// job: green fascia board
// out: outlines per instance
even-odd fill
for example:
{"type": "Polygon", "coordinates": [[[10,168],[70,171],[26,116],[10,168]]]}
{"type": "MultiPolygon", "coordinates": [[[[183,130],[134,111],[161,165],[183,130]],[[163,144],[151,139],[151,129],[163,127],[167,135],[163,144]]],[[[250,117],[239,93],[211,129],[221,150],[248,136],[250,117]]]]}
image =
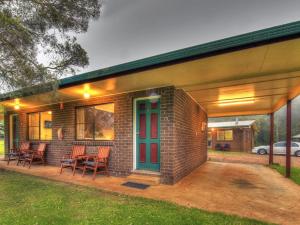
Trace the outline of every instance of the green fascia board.
{"type": "MultiPolygon", "coordinates": [[[[300,21],[294,22],[269,28],[252,32],[207,43],[170,52],[146,58],[126,63],[77,75],[76,75],[59,80],[59,88],[75,85],[93,80],[98,80],[105,79],[111,76],[120,76],[123,74],[127,74],[133,71],[144,69],[155,66],[159,66],[170,63],[175,63],[181,60],[188,60],[194,57],[201,57],[211,54],[242,47],[263,43],[268,43],[277,40],[296,37],[300,36],[300,21]]],[[[31,87],[29,92],[25,89],[0,95],[0,101],[2,101],[18,97],[23,97],[39,93],[44,89],[39,86],[35,87],[31,87]]]]}
{"type": "Polygon", "coordinates": [[[6,93],[0,95],[0,102],[12,99],[24,97],[41,94],[43,93],[50,92],[54,90],[52,84],[45,84],[43,85],[37,85],[30,87],[23,88],[18,90],[6,93]]]}

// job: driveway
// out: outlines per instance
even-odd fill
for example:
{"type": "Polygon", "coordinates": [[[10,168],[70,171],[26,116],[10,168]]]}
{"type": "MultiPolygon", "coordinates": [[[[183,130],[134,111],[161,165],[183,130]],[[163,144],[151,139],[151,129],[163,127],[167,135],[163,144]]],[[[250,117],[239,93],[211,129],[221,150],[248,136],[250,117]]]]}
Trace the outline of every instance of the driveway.
{"type": "Polygon", "coordinates": [[[194,207],[210,211],[216,211],[248,217],[279,224],[296,225],[300,225],[299,201],[300,203],[300,187],[271,169],[261,165],[256,165],[232,163],[207,162],[175,185],[162,185],[152,186],[145,190],[138,190],[122,186],[121,184],[126,181],[126,178],[108,177],[99,176],[94,182],[89,175],[83,178],[79,175],[72,177],[70,172],[66,172],[62,175],[58,175],[58,168],[49,166],[34,166],[30,169],[22,167],[18,167],[13,164],[7,167],[5,162],[1,161],[0,167],[24,173],[48,178],[54,180],[94,187],[105,190],[125,194],[145,197],[154,199],[170,201],[182,205],[190,207],[194,207]]]}
{"type": "Polygon", "coordinates": [[[269,168],[264,166],[233,163],[226,163],[208,162],[184,179],[179,183],[175,185],[175,189],[180,190],[184,193],[179,196],[175,201],[187,204],[208,210],[215,211],[221,211],[230,214],[234,214],[247,217],[257,218],[262,220],[280,224],[300,224],[299,204],[300,200],[300,187],[269,168]]]}
{"type": "MultiPolygon", "coordinates": [[[[214,161],[217,162],[224,162],[241,163],[260,164],[264,165],[268,165],[269,163],[269,155],[260,155],[248,153],[236,152],[227,152],[213,151],[209,151],[208,156],[208,160],[214,161]]],[[[286,160],[285,156],[279,155],[273,155],[273,159],[274,163],[277,163],[282,165],[285,166],[285,160],[286,160]]],[[[300,157],[291,156],[291,161],[292,167],[299,167],[300,169],[300,157]]]]}

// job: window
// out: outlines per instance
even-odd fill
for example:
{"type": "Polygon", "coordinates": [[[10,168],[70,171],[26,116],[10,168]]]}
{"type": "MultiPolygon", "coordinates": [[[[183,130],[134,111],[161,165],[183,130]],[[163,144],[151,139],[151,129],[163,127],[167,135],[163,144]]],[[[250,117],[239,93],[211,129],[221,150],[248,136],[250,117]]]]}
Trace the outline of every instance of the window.
{"type": "Polygon", "coordinates": [[[208,132],[207,137],[208,140],[212,140],[212,133],[210,132],[208,132]]]}
{"type": "Polygon", "coordinates": [[[217,133],[217,140],[220,141],[229,141],[233,140],[233,131],[231,130],[218,130],[217,133]]]}
{"type": "Polygon", "coordinates": [[[279,142],[273,145],[276,147],[286,147],[286,142],[279,142]]]}
{"type": "Polygon", "coordinates": [[[114,140],[114,103],[109,104],[105,104],[101,105],[84,107],[80,107],[76,109],[76,140],[114,140]]]}
{"type": "MultiPolygon", "coordinates": [[[[276,147],[286,147],[286,142],[284,141],[276,143],[273,145],[276,147]]],[[[291,143],[291,147],[299,147],[299,145],[297,143],[293,142],[291,143]]]]}
{"type": "Polygon", "coordinates": [[[46,112],[42,112],[32,113],[28,114],[28,136],[29,140],[52,140],[52,114],[51,110],[46,112]]]}

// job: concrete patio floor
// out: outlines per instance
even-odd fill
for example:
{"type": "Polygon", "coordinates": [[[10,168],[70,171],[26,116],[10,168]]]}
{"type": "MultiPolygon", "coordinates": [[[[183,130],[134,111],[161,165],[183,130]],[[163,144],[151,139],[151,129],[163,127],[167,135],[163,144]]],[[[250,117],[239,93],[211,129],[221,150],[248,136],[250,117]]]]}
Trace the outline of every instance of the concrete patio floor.
{"type": "Polygon", "coordinates": [[[300,224],[299,204],[300,200],[300,187],[269,168],[259,165],[255,165],[231,163],[207,162],[174,186],[162,185],[152,186],[145,190],[139,190],[121,186],[123,182],[127,181],[126,178],[98,176],[94,182],[89,175],[83,178],[77,173],[73,178],[69,170],[61,175],[58,174],[59,168],[50,166],[34,166],[30,169],[20,166],[16,166],[13,161],[9,167],[4,161],[0,161],[0,168],[7,169],[27,174],[43,177],[48,179],[99,188],[103,190],[116,192],[124,194],[169,201],[182,205],[190,207],[194,207],[210,211],[217,211],[261,220],[279,224],[300,224]]]}

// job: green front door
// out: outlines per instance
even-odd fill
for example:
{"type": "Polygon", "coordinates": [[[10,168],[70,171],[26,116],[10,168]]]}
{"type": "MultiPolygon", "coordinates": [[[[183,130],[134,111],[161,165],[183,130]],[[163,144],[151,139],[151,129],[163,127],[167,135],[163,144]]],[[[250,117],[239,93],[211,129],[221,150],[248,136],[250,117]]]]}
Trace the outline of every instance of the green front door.
{"type": "Polygon", "coordinates": [[[159,97],[154,99],[137,100],[136,105],[136,147],[137,151],[136,155],[137,169],[144,170],[160,171],[160,101],[159,97]]]}

